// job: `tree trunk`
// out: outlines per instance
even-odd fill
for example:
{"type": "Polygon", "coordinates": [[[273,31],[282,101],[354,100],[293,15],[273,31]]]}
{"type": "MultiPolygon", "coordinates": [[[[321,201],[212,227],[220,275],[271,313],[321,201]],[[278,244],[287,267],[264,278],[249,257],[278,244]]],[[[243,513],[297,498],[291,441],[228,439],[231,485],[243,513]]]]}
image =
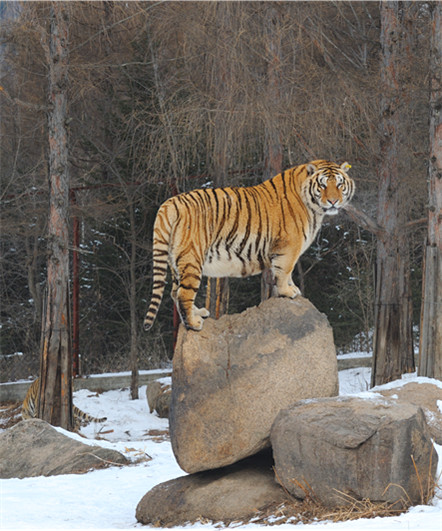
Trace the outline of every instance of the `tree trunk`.
{"type": "Polygon", "coordinates": [[[137,336],[138,322],[138,318],[136,304],[136,233],[135,217],[133,201],[133,195],[128,194],[129,198],[129,209],[131,229],[131,242],[130,265],[130,292],[129,296],[130,300],[130,328],[131,332],[130,349],[131,386],[131,399],[134,400],[139,398],[138,349],[138,340],[137,336]]]}
{"type": "MultiPolygon", "coordinates": [[[[222,187],[226,185],[226,180],[229,164],[229,154],[231,146],[230,118],[234,110],[232,100],[235,88],[227,51],[230,46],[229,37],[226,30],[231,26],[232,6],[229,2],[221,2],[216,4],[217,33],[216,37],[218,44],[217,50],[219,51],[214,65],[213,82],[213,88],[215,99],[217,103],[214,111],[213,144],[213,177],[214,187],[222,187]]],[[[228,312],[230,294],[229,278],[207,278],[205,307],[209,310],[211,317],[217,319],[228,312]]]]}
{"type": "MultiPolygon", "coordinates": [[[[281,16],[277,7],[271,3],[266,11],[265,28],[267,59],[267,75],[268,83],[267,87],[268,95],[267,101],[269,106],[266,110],[265,118],[266,128],[265,127],[267,152],[266,163],[266,178],[270,178],[276,175],[282,171],[283,155],[283,150],[278,117],[278,113],[281,100],[282,71],[281,66],[282,60],[281,37],[281,16]]],[[[261,300],[265,300],[274,295],[275,280],[273,273],[269,268],[263,271],[261,279],[261,300]]]]}
{"type": "Polygon", "coordinates": [[[414,371],[409,253],[407,238],[405,232],[405,210],[401,204],[401,181],[402,172],[400,166],[401,131],[405,109],[403,90],[398,82],[404,65],[406,32],[404,25],[405,6],[403,2],[385,1],[381,3],[381,35],[382,55],[381,88],[382,92],[380,128],[380,160],[378,168],[379,187],[377,223],[386,230],[384,236],[378,239],[377,250],[377,259],[374,342],[373,347],[372,386],[382,384],[399,378],[403,372],[414,371]]]}
{"type": "Polygon", "coordinates": [[[282,68],[281,15],[277,6],[272,3],[268,8],[265,23],[267,66],[267,89],[268,95],[267,99],[268,105],[265,116],[267,153],[266,162],[266,178],[270,178],[281,172],[283,161],[283,149],[278,116],[281,107],[282,77],[282,68]]]}
{"type": "Polygon", "coordinates": [[[421,320],[419,364],[419,375],[435,378],[442,380],[442,218],[441,214],[442,210],[442,26],[442,3],[434,2],[431,7],[432,11],[430,65],[430,153],[428,171],[428,178],[429,206],[427,243],[425,255],[421,320]]]}
{"type": "Polygon", "coordinates": [[[48,115],[49,153],[50,207],[48,226],[48,251],[47,294],[45,312],[43,319],[42,347],[40,367],[40,388],[38,416],[50,423],[69,430],[73,427],[72,404],[72,371],[69,305],[69,227],[68,220],[69,198],[68,150],[66,124],[66,99],[68,67],[68,17],[66,9],[62,3],[52,2],[51,7],[50,36],[46,52],[49,68],[49,110],[48,115]]]}
{"type": "Polygon", "coordinates": [[[230,292],[229,287],[229,279],[225,277],[221,278],[213,278],[207,277],[207,286],[205,307],[208,309],[212,318],[217,319],[227,313],[230,292]]]}

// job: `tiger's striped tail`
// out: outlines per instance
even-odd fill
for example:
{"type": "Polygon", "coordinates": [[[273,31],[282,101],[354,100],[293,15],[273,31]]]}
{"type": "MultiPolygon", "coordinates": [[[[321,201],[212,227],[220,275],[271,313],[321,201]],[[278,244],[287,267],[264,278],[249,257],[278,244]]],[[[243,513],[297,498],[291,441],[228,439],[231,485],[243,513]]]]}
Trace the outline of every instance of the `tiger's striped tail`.
{"type": "Polygon", "coordinates": [[[151,301],[145,317],[143,327],[146,332],[152,327],[158,312],[163,296],[166,283],[166,279],[168,263],[169,247],[169,242],[171,223],[167,218],[165,205],[163,205],[158,213],[154,226],[153,251],[153,283],[151,301]]]}
{"type": "Polygon", "coordinates": [[[78,428],[81,427],[82,424],[86,424],[92,422],[97,423],[101,423],[106,421],[108,417],[102,417],[100,418],[94,417],[83,411],[76,406],[74,404],[73,409],[73,414],[75,423],[78,428]]]}

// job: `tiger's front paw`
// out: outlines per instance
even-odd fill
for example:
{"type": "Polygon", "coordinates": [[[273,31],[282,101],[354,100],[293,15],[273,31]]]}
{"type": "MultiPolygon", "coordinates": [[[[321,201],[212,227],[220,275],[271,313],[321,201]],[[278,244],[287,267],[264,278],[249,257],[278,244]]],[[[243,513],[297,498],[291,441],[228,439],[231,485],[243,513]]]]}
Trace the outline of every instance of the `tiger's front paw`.
{"type": "Polygon", "coordinates": [[[289,285],[285,287],[282,289],[278,288],[277,293],[278,291],[278,296],[283,297],[291,298],[292,299],[302,294],[299,288],[293,284],[294,285],[289,285]]]}
{"type": "Polygon", "coordinates": [[[191,319],[187,319],[186,326],[187,328],[195,331],[199,331],[202,329],[203,323],[203,318],[197,315],[194,315],[191,319]]]}
{"type": "Polygon", "coordinates": [[[194,314],[203,318],[204,319],[210,316],[210,312],[205,308],[198,308],[194,306],[193,311],[194,309],[194,314]]]}

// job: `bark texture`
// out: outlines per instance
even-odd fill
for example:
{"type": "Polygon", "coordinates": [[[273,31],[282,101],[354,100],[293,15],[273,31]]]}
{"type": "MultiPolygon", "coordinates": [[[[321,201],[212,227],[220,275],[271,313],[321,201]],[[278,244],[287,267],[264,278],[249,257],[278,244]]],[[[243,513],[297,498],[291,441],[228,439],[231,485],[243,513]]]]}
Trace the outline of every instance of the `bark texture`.
{"type": "Polygon", "coordinates": [[[406,100],[400,80],[406,64],[407,36],[405,25],[406,8],[403,2],[386,1],[381,3],[381,35],[382,55],[381,80],[382,90],[380,132],[380,159],[378,167],[379,190],[377,223],[385,230],[384,236],[378,239],[377,251],[374,351],[372,373],[372,386],[398,379],[405,372],[412,372],[414,368],[412,333],[412,316],[409,249],[405,230],[406,212],[402,205],[403,175],[400,163],[401,157],[401,137],[406,109],[406,100]]]}
{"type": "Polygon", "coordinates": [[[49,110],[48,115],[49,153],[50,208],[48,226],[48,260],[46,305],[43,318],[42,349],[40,367],[40,390],[38,416],[49,423],[68,429],[72,429],[72,368],[69,305],[69,226],[68,222],[69,200],[68,147],[66,123],[67,112],[68,48],[68,13],[62,3],[53,2],[51,6],[49,45],[46,50],[49,75],[49,110]]]}
{"type": "Polygon", "coordinates": [[[421,335],[419,365],[419,375],[436,378],[442,380],[442,214],[442,26],[442,4],[436,1],[432,6],[430,73],[430,153],[428,170],[429,192],[428,232],[425,260],[423,294],[421,316],[421,335]]]}

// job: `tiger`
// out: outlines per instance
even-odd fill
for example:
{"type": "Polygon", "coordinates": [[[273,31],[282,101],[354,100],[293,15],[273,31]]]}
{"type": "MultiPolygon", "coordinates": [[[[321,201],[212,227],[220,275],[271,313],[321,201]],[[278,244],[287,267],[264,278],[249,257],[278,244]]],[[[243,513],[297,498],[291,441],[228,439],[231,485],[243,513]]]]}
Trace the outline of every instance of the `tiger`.
{"type": "MultiPolygon", "coordinates": [[[[39,393],[39,377],[30,385],[22,405],[22,419],[25,420],[36,418],[39,393]]],[[[75,406],[73,406],[74,428],[75,431],[79,431],[82,425],[92,422],[98,423],[107,421],[107,417],[97,418],[91,416],[75,406]]]]}
{"type": "Polygon", "coordinates": [[[214,277],[246,277],[258,274],[267,268],[272,271],[274,280],[273,295],[294,299],[301,292],[292,279],[292,272],[299,258],[312,243],[326,214],[334,215],[350,201],[354,194],[355,184],[347,173],[351,166],[347,161],[341,164],[325,160],[316,160],[288,169],[257,185],[248,187],[203,188],[171,197],[160,206],[155,219],[153,233],[153,284],[151,301],[144,320],[144,329],[149,330],[152,326],[161,303],[166,283],[167,266],[171,269],[172,279],[171,296],[177,307],[181,320],[187,329],[202,330],[203,320],[209,316],[208,309],[195,307],[194,301],[203,276],[214,277]]]}

